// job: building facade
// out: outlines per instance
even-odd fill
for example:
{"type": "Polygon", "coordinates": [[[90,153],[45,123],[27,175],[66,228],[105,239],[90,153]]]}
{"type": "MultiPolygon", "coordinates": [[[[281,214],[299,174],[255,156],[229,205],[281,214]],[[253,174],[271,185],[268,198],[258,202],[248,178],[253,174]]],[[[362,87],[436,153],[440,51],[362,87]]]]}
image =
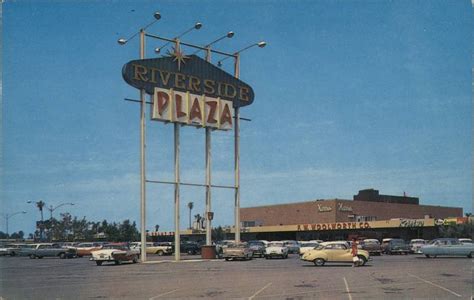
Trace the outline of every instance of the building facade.
{"type": "Polygon", "coordinates": [[[317,200],[297,203],[270,205],[265,206],[242,208],[240,213],[243,230],[247,238],[270,239],[295,239],[299,240],[314,239],[346,239],[351,236],[363,236],[381,239],[385,237],[418,238],[430,239],[437,235],[437,224],[448,219],[462,218],[463,214],[462,208],[456,207],[445,207],[419,204],[419,198],[404,196],[381,195],[376,189],[361,190],[352,200],[337,199],[317,200]]]}

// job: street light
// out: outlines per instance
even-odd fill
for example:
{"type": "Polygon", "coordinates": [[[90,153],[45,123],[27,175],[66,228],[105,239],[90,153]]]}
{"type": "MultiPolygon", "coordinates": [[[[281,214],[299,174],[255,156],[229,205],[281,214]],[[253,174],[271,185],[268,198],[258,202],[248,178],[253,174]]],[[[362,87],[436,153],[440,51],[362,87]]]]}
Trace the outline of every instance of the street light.
{"type": "Polygon", "coordinates": [[[11,214],[7,214],[5,215],[6,221],[6,233],[8,237],[9,234],[9,219],[14,216],[20,214],[25,214],[28,212],[24,211],[19,211],[11,214]]]}
{"type": "MultiPolygon", "coordinates": [[[[152,25],[156,22],[161,19],[161,15],[158,11],[154,13],[154,16],[155,20],[148,24],[144,27],[143,26],[142,30],[148,29],[147,28],[152,25]]],[[[141,31],[137,32],[127,39],[121,38],[117,41],[120,45],[124,45],[129,41],[139,34],[140,32],[141,31]]]]}
{"type": "Polygon", "coordinates": [[[60,207],[67,205],[71,205],[72,206],[76,204],[73,203],[62,203],[54,207],[51,205],[47,208],[50,212],[50,221],[52,221],[53,215],[53,211],[60,207]]]}
{"type": "MultiPolygon", "coordinates": [[[[183,36],[193,30],[198,30],[202,27],[202,23],[198,22],[194,24],[195,25],[182,33],[174,38],[174,40],[181,38],[183,36]]],[[[168,42],[161,46],[162,47],[156,48],[155,49],[155,53],[158,54],[161,52],[161,48],[162,49],[171,43],[169,40],[168,42]]]]}
{"type": "MultiPolygon", "coordinates": [[[[238,242],[240,241],[240,126],[239,105],[234,110],[234,147],[235,151],[234,156],[235,186],[235,196],[234,194],[235,202],[234,214],[235,218],[235,241],[238,242]]],[[[233,56],[235,60],[234,67],[234,77],[239,79],[240,75],[240,53],[246,50],[255,46],[262,48],[266,46],[266,42],[260,40],[260,42],[252,44],[239,50],[240,51],[235,52],[233,56]]],[[[226,56],[226,57],[218,62],[218,66],[222,66],[222,62],[230,56],[226,56]]]]}
{"type": "MultiPolygon", "coordinates": [[[[266,46],[266,42],[264,41],[260,41],[260,42],[253,44],[250,45],[234,53],[235,56],[246,50],[255,46],[258,46],[260,48],[264,48],[266,46]]],[[[227,56],[219,61],[218,61],[217,65],[220,67],[222,66],[222,62],[228,58],[230,57],[228,56],[227,56]]]]}

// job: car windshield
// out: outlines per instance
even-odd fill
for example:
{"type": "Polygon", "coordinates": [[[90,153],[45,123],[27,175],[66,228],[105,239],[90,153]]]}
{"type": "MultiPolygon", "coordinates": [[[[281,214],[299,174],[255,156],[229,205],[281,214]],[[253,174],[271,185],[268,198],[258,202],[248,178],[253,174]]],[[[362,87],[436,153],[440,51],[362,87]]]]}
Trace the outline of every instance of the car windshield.
{"type": "Polygon", "coordinates": [[[316,247],[320,245],[317,243],[305,243],[300,246],[302,247],[316,247]]]}
{"type": "Polygon", "coordinates": [[[127,245],[115,245],[111,244],[113,245],[104,245],[103,249],[113,249],[126,250],[128,249],[127,245]]]}
{"type": "Polygon", "coordinates": [[[252,246],[264,246],[264,243],[262,242],[250,242],[249,245],[252,246]]]}
{"type": "Polygon", "coordinates": [[[228,246],[231,248],[245,248],[247,245],[244,243],[230,243],[228,246]]]}
{"type": "Polygon", "coordinates": [[[404,244],[406,243],[402,240],[392,240],[391,243],[396,244],[404,244]]]}
{"type": "Polygon", "coordinates": [[[281,242],[270,242],[268,245],[268,247],[283,247],[283,243],[281,242]]]}

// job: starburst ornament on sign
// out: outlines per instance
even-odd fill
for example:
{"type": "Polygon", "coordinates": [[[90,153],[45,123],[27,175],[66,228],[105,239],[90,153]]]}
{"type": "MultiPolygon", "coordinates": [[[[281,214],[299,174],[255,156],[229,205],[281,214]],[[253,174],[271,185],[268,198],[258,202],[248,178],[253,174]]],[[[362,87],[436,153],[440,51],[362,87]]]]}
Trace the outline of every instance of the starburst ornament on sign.
{"type": "Polygon", "coordinates": [[[173,51],[172,52],[168,51],[168,56],[169,54],[172,58],[173,56],[173,61],[177,61],[178,65],[178,69],[180,72],[181,64],[185,64],[185,59],[189,59],[189,57],[185,55],[183,51],[181,51],[179,47],[173,47],[173,51]]]}

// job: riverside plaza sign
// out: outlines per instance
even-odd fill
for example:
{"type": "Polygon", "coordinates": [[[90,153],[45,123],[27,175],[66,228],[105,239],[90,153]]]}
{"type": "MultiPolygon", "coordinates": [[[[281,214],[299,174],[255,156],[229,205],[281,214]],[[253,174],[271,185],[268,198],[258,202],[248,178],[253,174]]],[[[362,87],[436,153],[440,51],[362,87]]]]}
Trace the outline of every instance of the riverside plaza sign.
{"type": "Polygon", "coordinates": [[[123,77],[126,82],[137,89],[142,89],[153,97],[153,102],[151,114],[151,119],[159,121],[177,123],[201,127],[208,127],[213,129],[228,130],[233,128],[234,109],[251,104],[254,99],[253,89],[247,84],[196,55],[175,57],[171,56],[149,59],[133,60],[124,65],[122,72],[123,77]]]}

